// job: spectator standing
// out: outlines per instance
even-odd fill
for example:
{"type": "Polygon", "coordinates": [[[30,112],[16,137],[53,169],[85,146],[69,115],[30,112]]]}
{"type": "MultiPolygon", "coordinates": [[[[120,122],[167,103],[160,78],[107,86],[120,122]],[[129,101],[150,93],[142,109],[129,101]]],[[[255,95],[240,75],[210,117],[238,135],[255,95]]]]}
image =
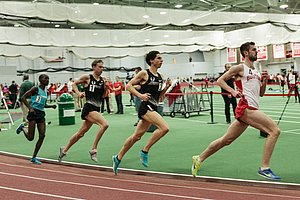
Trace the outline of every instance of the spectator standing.
{"type": "Polygon", "coordinates": [[[8,89],[9,91],[9,98],[12,103],[12,107],[14,108],[17,100],[18,86],[15,82],[16,81],[12,81],[12,83],[9,87],[8,89]]]}
{"type": "MultiPolygon", "coordinates": [[[[24,125],[27,126],[28,124],[28,120],[26,118],[28,114],[29,110],[27,106],[22,102],[22,99],[23,95],[33,87],[34,87],[34,83],[30,81],[29,80],[29,75],[25,74],[24,76],[23,74],[23,82],[20,87],[19,97],[20,105],[22,111],[23,121],[24,125]]],[[[30,105],[31,104],[31,100],[29,96],[27,99],[27,101],[30,105]]]]}
{"type": "Polygon", "coordinates": [[[295,99],[295,103],[297,103],[297,98],[298,96],[298,101],[300,104],[300,97],[297,85],[297,78],[298,80],[297,74],[296,72],[292,72],[290,73],[289,74],[289,81],[290,85],[289,94],[290,96],[291,94],[294,90],[295,99]]]}
{"type": "Polygon", "coordinates": [[[112,101],[112,94],[114,91],[113,84],[110,79],[111,78],[107,78],[108,84],[108,89],[109,95],[108,93],[109,102],[110,114],[113,114],[114,110],[113,104],[112,101]]]}
{"type": "Polygon", "coordinates": [[[283,76],[281,74],[277,73],[276,78],[278,82],[280,84],[280,88],[283,92],[284,90],[284,86],[285,82],[283,76]]]}
{"type": "MultiPolygon", "coordinates": [[[[234,115],[235,117],[235,111],[237,104],[236,98],[229,93],[228,91],[221,87],[222,96],[225,104],[225,110],[226,122],[227,124],[231,124],[230,107],[230,103],[232,106],[232,107],[234,115]]],[[[228,86],[234,89],[235,89],[234,84],[234,77],[233,77],[225,81],[228,86]]],[[[225,70],[223,74],[227,72],[231,67],[231,64],[225,64],[225,70]]]]}
{"type": "Polygon", "coordinates": [[[122,95],[122,91],[124,87],[122,82],[120,81],[120,77],[118,76],[116,76],[116,82],[114,84],[115,97],[117,105],[117,113],[115,114],[124,114],[123,110],[122,95]]]}
{"type": "MultiPolygon", "coordinates": [[[[109,93],[108,89],[106,89],[104,93],[104,95],[102,99],[101,106],[101,113],[104,113],[104,107],[106,103],[106,105],[108,114],[110,114],[111,110],[110,112],[109,101],[109,93]]],[[[106,78],[104,81],[104,83],[106,87],[107,88],[109,87],[109,83],[106,78]]]]}

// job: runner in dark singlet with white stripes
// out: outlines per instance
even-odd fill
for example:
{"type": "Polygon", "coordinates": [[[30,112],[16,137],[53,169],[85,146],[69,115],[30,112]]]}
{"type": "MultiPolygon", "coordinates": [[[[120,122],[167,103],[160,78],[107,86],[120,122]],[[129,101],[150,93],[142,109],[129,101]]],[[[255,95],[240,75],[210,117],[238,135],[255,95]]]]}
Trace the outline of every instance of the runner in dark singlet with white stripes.
{"type": "Polygon", "coordinates": [[[85,118],[90,112],[95,111],[100,112],[100,107],[105,89],[104,85],[104,81],[102,77],[100,77],[100,80],[96,80],[92,74],[90,74],[90,83],[85,87],[84,88],[86,100],[86,102],[83,108],[81,116],[82,120],[86,120],[85,118]]]}
{"type": "Polygon", "coordinates": [[[166,90],[170,87],[171,83],[169,79],[166,81],[166,85],[162,90],[162,83],[163,83],[161,75],[157,71],[161,66],[163,61],[161,56],[158,51],[150,51],[146,56],[146,62],[151,67],[147,70],[143,70],[138,73],[127,85],[126,89],[134,95],[140,98],[142,101],[141,105],[139,109],[139,117],[141,118],[134,133],[126,140],[122,148],[118,154],[112,157],[113,163],[113,170],[116,175],[118,172],[118,168],[122,159],[125,154],[145,133],[151,125],[155,125],[157,128],[152,135],[152,136],[144,147],[139,153],[140,159],[143,166],[148,167],[148,153],[151,147],[166,134],[170,130],[167,124],[160,114],[156,112],[158,104],[158,102],[163,100],[166,90]],[[140,92],[135,89],[133,86],[139,84],[142,86],[140,92]]]}
{"type": "Polygon", "coordinates": [[[90,129],[93,124],[97,124],[101,128],[97,131],[95,140],[91,149],[89,152],[90,156],[93,161],[97,162],[97,147],[100,140],[102,136],[108,127],[109,126],[107,121],[100,113],[100,107],[104,92],[106,89],[104,81],[101,75],[104,68],[102,59],[95,59],[92,64],[93,73],[90,75],[87,74],[82,76],[72,84],[73,89],[77,94],[81,98],[86,96],[86,102],[82,111],[81,118],[84,120],[82,125],[78,132],[73,135],[66,146],[60,148],[60,152],[59,156],[58,161],[61,162],[63,157],[67,154],[67,152],[79,139],[83,137],[86,132],[90,129]],[[77,85],[80,84],[84,84],[85,92],[79,92],[77,85]]]}
{"type": "Polygon", "coordinates": [[[163,80],[160,74],[158,73],[157,72],[157,76],[153,75],[150,71],[151,70],[147,69],[148,79],[145,83],[141,85],[141,88],[139,92],[142,94],[149,93],[150,95],[150,97],[148,101],[142,101],[140,106],[139,109],[138,114],[139,118],[143,118],[141,117],[146,114],[148,110],[153,111],[157,111],[157,108],[159,101],[160,94],[162,89],[163,81],[163,80]]]}

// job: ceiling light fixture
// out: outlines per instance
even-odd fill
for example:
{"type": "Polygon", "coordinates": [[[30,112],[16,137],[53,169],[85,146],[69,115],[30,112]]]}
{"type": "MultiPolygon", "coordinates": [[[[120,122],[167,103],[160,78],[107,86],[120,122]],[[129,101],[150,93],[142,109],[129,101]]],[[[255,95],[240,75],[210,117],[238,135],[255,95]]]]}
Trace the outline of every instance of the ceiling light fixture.
{"type": "Polygon", "coordinates": [[[150,26],[148,26],[143,28],[142,27],[141,31],[149,31],[154,30],[160,28],[155,26],[154,27],[150,26]]]}
{"type": "Polygon", "coordinates": [[[287,4],[283,4],[279,6],[281,9],[287,9],[288,7],[288,5],[287,4]]]}
{"type": "Polygon", "coordinates": [[[143,31],[152,27],[153,26],[149,26],[142,28],[141,31],[143,31]]]}
{"type": "Polygon", "coordinates": [[[204,0],[198,0],[209,5],[210,5],[212,4],[204,0]]]}
{"type": "Polygon", "coordinates": [[[167,14],[167,12],[163,11],[161,11],[160,14],[163,15],[167,14]]]}
{"type": "Polygon", "coordinates": [[[69,27],[72,29],[75,29],[75,27],[73,26],[69,27]]]}
{"type": "Polygon", "coordinates": [[[154,30],[160,28],[158,27],[152,27],[148,29],[145,31],[149,31],[154,30]]]}
{"type": "Polygon", "coordinates": [[[58,24],[56,24],[55,27],[58,28],[61,26],[58,24]]]}
{"type": "Polygon", "coordinates": [[[100,4],[96,2],[94,3],[92,4],[94,5],[98,5],[100,4]]]}
{"type": "Polygon", "coordinates": [[[93,33],[94,36],[97,36],[99,34],[97,33],[93,33]]]}
{"type": "Polygon", "coordinates": [[[186,32],[192,32],[192,29],[187,29],[186,32]]]}
{"type": "Polygon", "coordinates": [[[145,19],[149,18],[149,15],[144,15],[143,18],[145,18],[145,19]]]}
{"type": "Polygon", "coordinates": [[[182,21],[183,23],[187,23],[191,21],[191,19],[186,19],[182,21]]]}
{"type": "Polygon", "coordinates": [[[182,8],[184,6],[182,4],[179,4],[175,5],[175,8],[182,8]]]}

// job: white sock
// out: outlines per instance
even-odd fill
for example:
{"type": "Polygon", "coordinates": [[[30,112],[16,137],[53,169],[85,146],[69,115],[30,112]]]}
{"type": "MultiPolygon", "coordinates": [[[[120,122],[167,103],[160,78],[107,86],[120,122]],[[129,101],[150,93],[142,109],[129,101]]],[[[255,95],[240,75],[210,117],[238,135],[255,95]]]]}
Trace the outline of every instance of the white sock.
{"type": "Polygon", "coordinates": [[[270,169],[270,167],[261,167],[261,170],[265,170],[270,169]]]}
{"type": "Polygon", "coordinates": [[[201,164],[202,162],[200,160],[200,156],[198,159],[198,163],[201,164]]]}

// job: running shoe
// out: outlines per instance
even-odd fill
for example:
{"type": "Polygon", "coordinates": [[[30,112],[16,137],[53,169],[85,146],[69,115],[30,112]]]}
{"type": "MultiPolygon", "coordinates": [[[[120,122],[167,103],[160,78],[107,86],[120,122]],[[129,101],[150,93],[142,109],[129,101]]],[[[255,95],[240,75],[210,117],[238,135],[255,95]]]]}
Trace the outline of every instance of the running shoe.
{"type": "Polygon", "coordinates": [[[199,156],[193,156],[192,159],[192,167],[191,169],[193,177],[196,177],[197,175],[197,173],[200,169],[201,165],[201,163],[199,163],[199,156]]]}
{"type": "Polygon", "coordinates": [[[37,165],[41,165],[41,161],[35,157],[34,157],[32,158],[31,158],[30,162],[37,165]]]}
{"type": "Polygon", "coordinates": [[[140,160],[142,164],[144,167],[148,167],[149,166],[148,163],[148,152],[146,153],[144,153],[141,149],[140,154],[140,160]]]}
{"type": "Polygon", "coordinates": [[[59,152],[58,162],[61,162],[64,156],[66,156],[66,154],[64,152],[64,147],[60,147],[59,152]]]}
{"type": "Polygon", "coordinates": [[[258,174],[261,176],[270,180],[280,180],[281,178],[281,177],[274,174],[274,173],[270,168],[268,169],[262,170],[259,166],[258,174]]]}
{"type": "Polygon", "coordinates": [[[98,162],[97,157],[97,151],[95,148],[94,150],[90,150],[89,153],[92,161],[93,160],[94,162],[98,162]]]}
{"type": "Polygon", "coordinates": [[[24,130],[22,129],[26,126],[22,123],[21,123],[16,130],[16,133],[19,134],[24,130]]]}
{"type": "Polygon", "coordinates": [[[114,155],[113,157],[112,155],[113,167],[113,171],[115,174],[116,176],[118,173],[118,168],[120,164],[121,161],[119,160],[117,156],[119,155],[114,155]]]}

